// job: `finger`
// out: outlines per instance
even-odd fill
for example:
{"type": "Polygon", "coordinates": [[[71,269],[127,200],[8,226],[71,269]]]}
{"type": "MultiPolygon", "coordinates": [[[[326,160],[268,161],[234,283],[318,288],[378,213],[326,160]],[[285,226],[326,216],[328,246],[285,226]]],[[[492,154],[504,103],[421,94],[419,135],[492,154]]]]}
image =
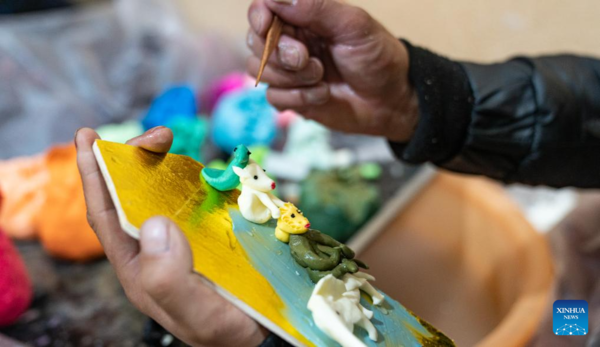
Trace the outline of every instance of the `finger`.
{"type": "Polygon", "coordinates": [[[141,147],[150,151],[158,153],[167,153],[172,145],[173,139],[173,134],[171,130],[163,126],[159,126],[149,130],[143,134],[128,141],[127,140],[127,144],[141,147]]]}
{"type": "MultiPolygon", "coordinates": [[[[263,0],[256,0],[249,6],[248,17],[249,21],[251,30],[255,31],[259,37],[264,38],[266,37],[271,26],[273,21],[274,17],[272,13],[265,4],[263,0]]],[[[286,24],[284,24],[282,32],[290,36],[295,37],[296,27],[286,24]]]]}
{"type": "Polygon", "coordinates": [[[92,150],[92,146],[95,140],[100,138],[93,129],[83,128],[78,131],[75,136],[75,141],[77,149],[77,162],[83,186],[88,215],[89,222],[102,244],[106,254],[117,270],[123,265],[128,263],[137,253],[138,249],[137,242],[126,234],[121,230],[116,211],[92,150]]]}
{"type": "Polygon", "coordinates": [[[266,37],[269,27],[273,19],[273,14],[264,3],[264,0],[254,0],[250,6],[248,12],[248,19],[252,30],[257,33],[259,37],[266,37]]]}
{"type": "MultiPolygon", "coordinates": [[[[291,71],[298,71],[305,68],[309,61],[309,53],[305,44],[296,39],[295,39],[288,35],[282,35],[275,53],[270,56],[268,61],[268,65],[278,66],[291,71]]],[[[254,56],[261,59],[264,50],[265,40],[257,35],[253,30],[249,30],[247,43],[254,56]]]]}
{"type": "Polygon", "coordinates": [[[239,324],[240,333],[251,335],[255,333],[256,325],[245,315],[234,315],[225,320],[218,319],[223,313],[233,309],[237,313],[232,305],[204,283],[197,274],[193,273],[193,257],[187,240],[176,224],[164,217],[155,217],[145,222],[141,229],[141,252],[140,256],[141,276],[141,285],[158,306],[175,322],[179,322],[177,327],[164,326],[176,334],[179,328],[181,331],[190,330],[195,332],[194,339],[205,342],[216,338],[215,333],[225,324],[239,324]],[[186,322],[192,323],[204,320],[205,324],[201,328],[197,326],[185,327],[186,322]]]}
{"type": "Polygon", "coordinates": [[[330,97],[330,89],[328,84],[324,83],[321,83],[316,86],[304,88],[285,89],[277,88],[269,88],[267,91],[267,99],[273,106],[280,110],[290,109],[300,111],[311,107],[323,105],[329,101],[330,97]]]}
{"type": "MultiPolygon", "coordinates": [[[[256,3],[257,12],[264,13],[262,7],[265,5],[285,22],[295,26],[308,29],[318,35],[327,38],[349,42],[356,37],[367,38],[375,22],[364,10],[337,0],[264,0],[256,3]]],[[[264,20],[260,22],[264,26],[264,20]]]]}
{"type": "MultiPolygon", "coordinates": [[[[188,312],[189,299],[193,293],[199,293],[200,297],[207,295],[219,301],[224,300],[211,289],[206,286],[193,271],[193,258],[187,240],[176,224],[164,217],[154,217],[145,222],[140,229],[140,239],[141,251],[140,255],[141,275],[141,284],[148,293],[159,305],[172,314],[174,319],[184,319],[183,315],[188,312]]],[[[209,308],[217,308],[213,306],[209,308]]]]}
{"type": "MultiPolygon", "coordinates": [[[[317,58],[311,58],[305,69],[297,72],[291,72],[267,65],[262,76],[261,80],[272,87],[281,88],[292,88],[312,86],[318,83],[323,79],[324,73],[324,69],[322,64],[317,58]]],[[[251,75],[255,77],[260,65],[260,61],[257,57],[251,56],[248,60],[247,69],[251,75]]]]}

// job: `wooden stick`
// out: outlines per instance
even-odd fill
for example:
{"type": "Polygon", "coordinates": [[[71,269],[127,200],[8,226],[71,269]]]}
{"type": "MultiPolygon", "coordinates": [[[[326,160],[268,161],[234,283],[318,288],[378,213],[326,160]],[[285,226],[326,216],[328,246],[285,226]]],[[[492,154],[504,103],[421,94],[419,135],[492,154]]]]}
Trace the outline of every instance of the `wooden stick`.
{"type": "Polygon", "coordinates": [[[267,34],[265,45],[258,74],[256,81],[256,86],[258,86],[265,68],[267,64],[269,58],[277,46],[282,32],[283,27],[283,23],[280,18],[276,15],[274,15],[274,18],[270,28],[267,34]]]}

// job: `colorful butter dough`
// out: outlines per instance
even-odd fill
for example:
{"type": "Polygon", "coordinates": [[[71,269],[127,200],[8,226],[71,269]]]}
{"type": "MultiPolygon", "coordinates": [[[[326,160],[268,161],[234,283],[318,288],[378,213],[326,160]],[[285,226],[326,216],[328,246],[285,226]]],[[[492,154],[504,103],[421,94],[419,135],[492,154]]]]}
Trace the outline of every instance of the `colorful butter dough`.
{"type": "Polygon", "coordinates": [[[244,88],[247,84],[248,76],[243,73],[237,72],[233,72],[223,77],[212,83],[202,95],[201,99],[202,103],[203,111],[211,113],[222,97],[228,94],[244,88]]]}
{"type": "Polygon", "coordinates": [[[238,145],[234,150],[233,157],[228,166],[223,170],[212,168],[204,168],[201,172],[202,176],[210,186],[220,191],[226,191],[234,189],[240,184],[240,180],[238,176],[234,171],[234,167],[245,169],[249,162],[249,157],[251,153],[244,145],[238,145]]]}
{"type": "Polygon", "coordinates": [[[379,191],[376,186],[362,179],[356,170],[345,169],[347,170],[313,171],[301,185],[301,193],[299,207],[310,220],[314,228],[322,231],[342,242],[346,242],[377,211],[381,203],[379,191]]]}
{"type": "Polygon", "coordinates": [[[4,191],[5,201],[4,207],[0,213],[0,226],[4,228],[9,236],[18,239],[32,239],[39,238],[45,249],[50,255],[66,260],[81,261],[91,260],[103,255],[103,250],[95,234],[87,222],[86,209],[82,186],[77,167],[75,146],[71,144],[52,148],[44,154],[28,158],[18,158],[0,163],[0,188],[4,191]]]}
{"type": "Polygon", "coordinates": [[[364,343],[354,335],[354,326],[357,325],[366,331],[370,340],[378,342],[378,332],[371,320],[374,316],[374,312],[367,309],[361,305],[361,291],[370,295],[374,305],[380,305],[383,301],[383,296],[372,287],[368,281],[374,281],[375,277],[360,272],[353,275],[348,273],[339,279],[331,275],[326,276],[317,283],[308,302],[308,308],[312,313],[315,324],[330,337],[345,347],[367,347],[364,343]]]}
{"type": "Polygon", "coordinates": [[[289,202],[286,202],[280,209],[280,214],[275,231],[275,235],[278,240],[285,243],[288,243],[291,235],[303,234],[307,232],[311,225],[308,220],[296,206],[289,202]]]}
{"type": "Polygon", "coordinates": [[[45,195],[45,201],[43,207],[39,213],[37,227],[40,239],[44,248],[49,254],[62,259],[76,261],[87,261],[103,256],[103,249],[99,242],[97,237],[89,225],[86,216],[86,207],[81,180],[79,174],[76,161],[76,150],[74,145],[52,147],[48,152],[46,158],[46,165],[49,175],[49,182],[42,188],[45,195]]]}
{"type": "Polygon", "coordinates": [[[274,142],[278,130],[276,122],[276,111],[268,102],[266,96],[266,88],[261,87],[257,88],[239,90],[226,95],[219,102],[212,116],[213,121],[212,132],[212,137],[216,145],[224,151],[230,153],[238,144],[242,143],[248,146],[259,145],[264,145],[269,146],[274,142]]]}
{"type": "Polygon", "coordinates": [[[176,86],[168,89],[156,98],[154,100],[150,108],[145,116],[142,120],[142,124],[145,130],[147,130],[159,126],[166,126],[173,117],[183,117],[191,119],[196,118],[197,110],[196,99],[193,90],[186,86],[176,86]]]}
{"type": "Polygon", "coordinates": [[[289,241],[290,251],[294,259],[298,264],[306,269],[311,280],[316,283],[326,276],[330,274],[339,279],[346,274],[353,274],[358,272],[359,268],[368,269],[368,266],[359,260],[354,258],[355,254],[350,248],[331,237],[316,230],[310,229],[306,233],[295,235],[291,235],[289,241]]]}
{"type": "Polygon", "coordinates": [[[0,188],[4,194],[4,204],[0,214],[0,225],[11,238],[20,239],[35,239],[37,235],[36,224],[36,220],[43,207],[45,199],[43,191],[43,187],[48,183],[48,174],[45,163],[45,155],[37,155],[32,157],[17,158],[5,161],[0,161],[0,188]]]}
{"type": "MultiPolygon", "coordinates": [[[[5,326],[14,322],[30,305],[32,298],[32,290],[31,283],[24,265],[17,251],[6,234],[0,228],[0,326],[5,326]]],[[[2,208],[2,197],[0,193],[0,211],[2,208]]]]}
{"type": "Polygon", "coordinates": [[[198,161],[202,161],[201,150],[208,133],[209,125],[208,121],[202,117],[198,117],[190,118],[186,116],[174,116],[165,125],[172,130],[174,136],[172,145],[169,152],[171,153],[185,155],[189,156],[198,161]]]}
{"type": "Polygon", "coordinates": [[[247,220],[257,224],[264,224],[272,218],[277,219],[280,217],[280,209],[285,204],[272,193],[276,187],[275,182],[267,176],[264,170],[257,163],[250,163],[244,169],[233,166],[233,171],[239,176],[242,187],[242,191],[238,199],[238,203],[240,211],[247,220]]]}

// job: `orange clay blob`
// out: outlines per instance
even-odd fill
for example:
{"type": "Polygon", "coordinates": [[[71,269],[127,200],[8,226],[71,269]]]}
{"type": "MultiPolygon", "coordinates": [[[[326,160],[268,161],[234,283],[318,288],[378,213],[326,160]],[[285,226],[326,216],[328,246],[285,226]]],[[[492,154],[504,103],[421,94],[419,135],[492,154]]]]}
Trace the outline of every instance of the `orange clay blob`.
{"type": "Polygon", "coordinates": [[[45,155],[36,155],[38,156],[17,158],[0,162],[0,186],[4,195],[4,201],[2,211],[0,211],[0,225],[11,238],[22,239],[34,239],[36,236],[36,219],[44,203],[45,198],[42,187],[46,185],[48,180],[48,175],[45,165],[45,155]]]}
{"type": "Polygon", "coordinates": [[[46,251],[53,256],[72,261],[86,261],[103,256],[103,249],[88,223],[86,215],[86,206],[83,193],[83,189],[76,162],[76,150],[74,145],[52,147],[48,152],[45,159],[45,164],[48,171],[49,181],[43,188],[45,195],[45,201],[39,215],[37,226],[39,237],[46,251]]]}

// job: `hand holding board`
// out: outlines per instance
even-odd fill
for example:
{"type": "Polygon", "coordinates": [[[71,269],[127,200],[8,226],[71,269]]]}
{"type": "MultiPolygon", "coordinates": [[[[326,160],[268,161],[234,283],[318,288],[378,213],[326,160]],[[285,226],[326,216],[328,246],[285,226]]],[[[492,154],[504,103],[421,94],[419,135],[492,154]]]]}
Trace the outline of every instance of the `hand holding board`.
{"type": "MultiPolygon", "coordinates": [[[[133,237],[138,239],[140,226],[149,218],[158,215],[166,216],[176,222],[188,239],[194,256],[194,269],[200,274],[224,297],[267,328],[296,346],[331,346],[336,344],[313,324],[311,313],[306,306],[314,287],[307,274],[293,259],[286,244],[278,241],[275,235],[275,220],[262,225],[252,223],[243,218],[237,207],[238,190],[220,192],[199,178],[203,166],[189,157],[170,154],[157,154],[132,146],[97,140],[93,147],[95,154],[118,214],[122,229],[133,237]]],[[[362,305],[376,314],[372,321],[379,334],[378,342],[371,341],[364,330],[356,329],[354,334],[368,346],[453,346],[452,341],[433,327],[412,314],[397,302],[388,297],[381,308],[374,306],[365,299],[361,300],[362,305]]]]}

